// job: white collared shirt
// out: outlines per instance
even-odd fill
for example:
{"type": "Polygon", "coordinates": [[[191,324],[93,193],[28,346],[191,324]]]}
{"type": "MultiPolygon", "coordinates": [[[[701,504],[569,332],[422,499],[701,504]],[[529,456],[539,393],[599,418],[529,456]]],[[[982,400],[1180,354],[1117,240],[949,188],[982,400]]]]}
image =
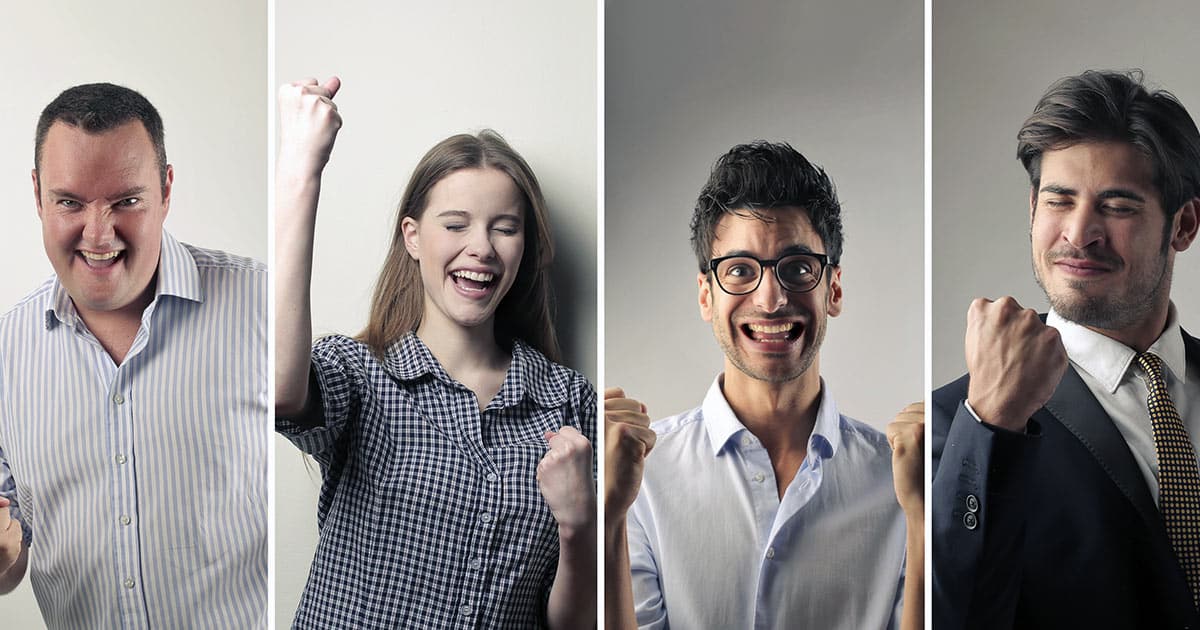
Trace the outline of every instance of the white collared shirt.
{"type": "Polygon", "coordinates": [[[828,386],[822,380],[822,396],[805,460],[780,501],[771,461],[761,442],[738,420],[722,394],[720,377],[716,378],[700,408],[653,423],[658,440],[646,463],[642,487],[627,519],[634,598],[639,626],[646,628],[814,628],[877,629],[887,627],[896,608],[901,582],[905,540],[904,520],[893,490],[890,449],[882,433],[838,413],[828,386]]]}
{"type": "MultiPolygon", "coordinates": [[[[1047,317],[1047,325],[1058,329],[1070,361],[1088,388],[1111,418],[1129,446],[1156,503],[1159,495],[1157,478],[1158,466],[1147,407],[1148,391],[1144,372],[1136,362],[1136,351],[1120,342],[1064,318],[1051,310],[1047,317]]],[[[1174,304],[1170,305],[1166,329],[1147,351],[1162,358],[1168,391],[1187,429],[1195,448],[1200,452],[1200,364],[1187,365],[1184,343],[1174,304]]]]}

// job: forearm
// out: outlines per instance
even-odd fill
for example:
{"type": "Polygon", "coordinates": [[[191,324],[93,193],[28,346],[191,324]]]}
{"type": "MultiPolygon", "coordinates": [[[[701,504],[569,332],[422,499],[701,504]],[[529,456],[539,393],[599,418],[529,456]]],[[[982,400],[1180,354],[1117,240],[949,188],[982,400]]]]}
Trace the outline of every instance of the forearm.
{"type": "Polygon", "coordinates": [[[22,543],[21,549],[14,563],[5,571],[0,574],[0,595],[4,595],[9,593],[15,589],[21,582],[27,570],[28,558],[28,548],[22,543]]]}
{"type": "Polygon", "coordinates": [[[547,624],[553,630],[569,630],[595,627],[596,623],[596,528],[594,522],[574,532],[560,532],[560,551],[557,572],[550,594],[547,609],[547,624]]]}
{"type": "Polygon", "coordinates": [[[633,596],[631,568],[628,546],[627,529],[624,515],[614,518],[611,524],[606,526],[605,545],[605,608],[606,630],[636,630],[637,626],[633,596]]]}
{"type": "Polygon", "coordinates": [[[275,303],[276,307],[276,412],[282,415],[296,415],[304,409],[308,398],[308,390],[312,335],[310,290],[316,210],[320,191],[320,174],[309,174],[291,165],[282,151],[276,181],[275,303]]]}
{"type": "Polygon", "coordinates": [[[919,630],[924,628],[924,596],[925,554],[924,537],[925,523],[922,505],[921,513],[906,515],[906,562],[901,621],[900,630],[919,630]]]}

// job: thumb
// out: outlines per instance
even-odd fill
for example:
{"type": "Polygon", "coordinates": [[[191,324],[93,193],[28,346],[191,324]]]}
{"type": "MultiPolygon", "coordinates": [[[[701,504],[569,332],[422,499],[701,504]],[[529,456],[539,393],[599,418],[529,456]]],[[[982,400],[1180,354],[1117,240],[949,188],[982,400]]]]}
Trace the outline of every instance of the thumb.
{"type": "Polygon", "coordinates": [[[339,77],[335,76],[332,76],[321,85],[329,94],[329,98],[333,98],[339,90],[341,86],[341,81],[339,77]]]}
{"type": "Polygon", "coordinates": [[[7,507],[11,505],[11,500],[6,497],[0,496],[0,508],[7,507]]]}
{"type": "Polygon", "coordinates": [[[544,439],[549,443],[552,439],[558,435],[556,431],[546,430],[543,435],[544,439]]]}

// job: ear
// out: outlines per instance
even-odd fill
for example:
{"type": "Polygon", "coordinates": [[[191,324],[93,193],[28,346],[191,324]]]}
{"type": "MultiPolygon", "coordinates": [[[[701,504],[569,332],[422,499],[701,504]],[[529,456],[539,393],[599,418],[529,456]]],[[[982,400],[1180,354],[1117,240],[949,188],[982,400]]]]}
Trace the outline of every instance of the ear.
{"type": "Polygon", "coordinates": [[[699,306],[702,319],[707,322],[711,322],[713,318],[712,291],[710,282],[708,282],[708,274],[704,273],[699,273],[697,277],[699,290],[698,299],[699,306]]]}
{"type": "Polygon", "coordinates": [[[42,217],[42,207],[40,195],[40,187],[38,175],[36,168],[31,171],[33,188],[37,213],[40,220],[42,217]]]}
{"type": "Polygon", "coordinates": [[[404,240],[405,247],[408,253],[413,260],[419,260],[419,245],[418,222],[411,217],[404,217],[401,221],[401,228],[404,240]]]}
{"type": "Polygon", "coordinates": [[[1171,234],[1171,247],[1178,252],[1185,251],[1197,237],[1198,227],[1200,227],[1200,198],[1193,198],[1188,201],[1175,213],[1171,234]]]}
{"type": "Polygon", "coordinates": [[[168,164],[166,172],[166,176],[165,183],[162,190],[163,217],[164,219],[169,212],[170,202],[173,183],[173,166],[168,164]]]}
{"type": "Polygon", "coordinates": [[[841,270],[840,264],[839,266],[828,268],[829,278],[829,286],[827,294],[827,314],[831,317],[836,317],[841,313],[843,296],[840,280],[841,270]]]}

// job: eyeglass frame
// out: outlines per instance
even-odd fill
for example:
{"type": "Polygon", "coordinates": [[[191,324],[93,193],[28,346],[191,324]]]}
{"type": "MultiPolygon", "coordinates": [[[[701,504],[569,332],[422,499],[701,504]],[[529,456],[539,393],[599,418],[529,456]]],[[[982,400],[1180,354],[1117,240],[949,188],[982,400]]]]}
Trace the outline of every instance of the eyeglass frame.
{"type": "Polygon", "coordinates": [[[823,278],[825,269],[836,264],[831,264],[828,255],[824,254],[807,252],[789,253],[774,259],[760,259],[754,256],[746,254],[734,254],[710,259],[708,265],[708,271],[712,273],[714,280],[722,291],[729,295],[737,296],[746,295],[754,292],[761,286],[766,269],[771,268],[782,290],[792,293],[805,293],[810,292],[818,286],[823,278]],[[735,293],[724,287],[716,273],[717,268],[721,262],[736,258],[743,258],[754,260],[760,267],[757,280],[753,287],[743,292],[735,293]],[[806,256],[815,259],[819,264],[819,269],[816,275],[816,279],[812,286],[804,290],[796,290],[788,288],[780,277],[777,268],[778,263],[785,259],[798,256],[806,256]]]}

